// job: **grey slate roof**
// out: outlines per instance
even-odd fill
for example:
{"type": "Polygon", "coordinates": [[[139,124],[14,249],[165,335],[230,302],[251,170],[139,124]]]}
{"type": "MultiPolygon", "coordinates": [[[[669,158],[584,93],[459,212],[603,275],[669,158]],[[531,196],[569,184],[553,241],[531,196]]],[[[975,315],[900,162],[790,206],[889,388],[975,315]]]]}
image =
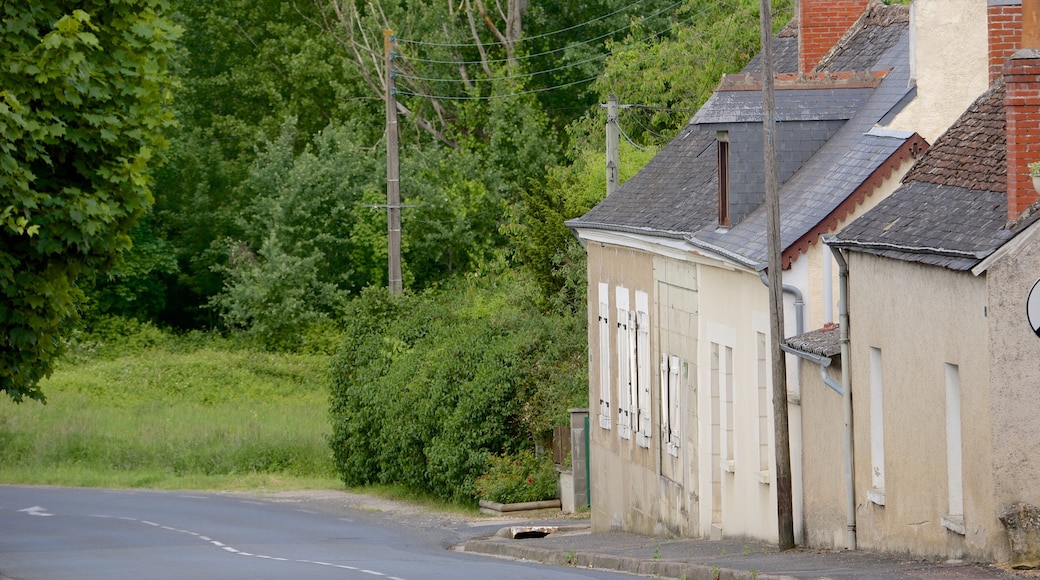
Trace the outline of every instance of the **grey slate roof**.
{"type": "MultiPolygon", "coordinates": [[[[813,105],[834,105],[830,115],[850,120],[781,188],[782,238],[785,248],[818,224],[906,140],[909,134],[867,134],[875,123],[892,110],[908,91],[908,23],[906,6],[875,6],[871,14],[883,17],[862,19],[859,27],[842,41],[843,57],[834,59],[825,70],[833,72],[861,61],[873,61],[868,70],[893,69],[875,89],[837,91],[860,101],[855,114],[839,105],[827,88],[810,91],[818,94],[813,105]],[[872,31],[877,26],[894,28],[888,31],[872,31]]],[[[616,230],[687,239],[688,243],[729,257],[748,266],[760,267],[766,260],[764,208],[759,208],[726,233],[717,232],[718,181],[714,131],[710,125],[689,124],[647,166],[584,216],[567,222],[569,227],[616,230]]],[[[774,59],[778,72],[797,71],[797,39],[790,26],[775,39],[774,59]]],[[[743,101],[747,119],[761,119],[761,111],[753,113],[746,103],[760,101],[761,96],[744,90],[742,95],[712,96],[738,106],[743,101]]],[[[758,56],[741,72],[752,73],[760,70],[758,56]]]]}
{"type": "Polygon", "coordinates": [[[717,217],[717,200],[702,193],[717,190],[718,178],[716,167],[715,135],[688,126],[644,167],[609,196],[580,218],[569,221],[568,225],[637,233],[649,233],[677,238],[706,222],[717,217]]]}
{"type": "MultiPolygon", "coordinates": [[[[777,90],[775,94],[777,121],[847,120],[852,117],[873,90],[869,88],[841,88],[828,89],[777,90]]],[[[695,124],[752,122],[761,123],[763,114],[762,95],[760,90],[727,90],[715,92],[695,115],[691,122],[695,124]]]]}
{"type": "MultiPolygon", "coordinates": [[[[805,165],[780,188],[781,226],[781,245],[785,250],[823,220],[905,142],[911,135],[892,132],[871,132],[872,127],[897,105],[909,89],[909,57],[908,28],[906,22],[898,21],[890,26],[901,30],[899,40],[888,48],[871,68],[891,70],[856,113],[805,165]]],[[[686,237],[691,245],[713,251],[721,250],[732,256],[740,256],[745,265],[762,268],[767,261],[766,232],[766,210],[761,207],[730,230],[720,230],[712,223],[686,237]]],[[[857,46],[859,42],[849,42],[848,47],[857,46]]],[[[873,54],[875,46],[865,49],[873,54]]]]}
{"type": "Polygon", "coordinates": [[[1005,92],[1004,83],[999,79],[994,86],[973,103],[957,122],[948,129],[905,177],[903,185],[890,196],[838,233],[833,244],[898,260],[923,263],[955,270],[968,270],[1013,237],[1022,227],[1008,227],[1007,216],[1005,92]]]}

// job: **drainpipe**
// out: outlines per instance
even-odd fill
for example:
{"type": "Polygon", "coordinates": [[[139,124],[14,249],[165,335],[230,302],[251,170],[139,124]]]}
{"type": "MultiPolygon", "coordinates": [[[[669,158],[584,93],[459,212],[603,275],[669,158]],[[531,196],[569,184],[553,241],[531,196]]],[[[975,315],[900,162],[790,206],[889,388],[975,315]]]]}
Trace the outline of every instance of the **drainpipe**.
{"type": "Polygon", "coordinates": [[[853,416],[850,370],[851,360],[849,332],[848,293],[848,263],[840,248],[829,247],[839,267],[839,304],[840,345],[842,361],[842,376],[845,459],[846,501],[846,522],[845,541],[847,550],[856,550],[856,513],[854,471],[853,416]]]}
{"type": "MultiPolygon", "coordinates": [[[[796,287],[788,285],[782,285],[783,292],[788,293],[793,295],[795,300],[794,304],[796,311],[796,335],[804,334],[804,323],[803,319],[804,303],[801,291],[796,287]]],[[[759,270],[760,278],[764,285],[769,286],[768,274],[763,270],[759,270]]],[[[781,343],[785,337],[779,337],[781,343]]]]}

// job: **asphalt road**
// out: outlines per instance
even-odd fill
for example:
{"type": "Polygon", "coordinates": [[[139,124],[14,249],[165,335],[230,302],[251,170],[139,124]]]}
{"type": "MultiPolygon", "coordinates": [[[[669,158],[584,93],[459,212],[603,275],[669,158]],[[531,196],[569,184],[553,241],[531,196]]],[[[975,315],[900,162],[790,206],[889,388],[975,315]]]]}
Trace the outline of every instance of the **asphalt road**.
{"type": "Polygon", "coordinates": [[[0,576],[3,580],[126,579],[193,579],[232,580],[254,578],[407,580],[461,578],[525,579],[632,578],[601,571],[560,568],[484,557],[451,551],[450,546],[469,539],[490,535],[506,523],[406,509],[338,492],[320,492],[270,495],[0,486],[0,576]]]}

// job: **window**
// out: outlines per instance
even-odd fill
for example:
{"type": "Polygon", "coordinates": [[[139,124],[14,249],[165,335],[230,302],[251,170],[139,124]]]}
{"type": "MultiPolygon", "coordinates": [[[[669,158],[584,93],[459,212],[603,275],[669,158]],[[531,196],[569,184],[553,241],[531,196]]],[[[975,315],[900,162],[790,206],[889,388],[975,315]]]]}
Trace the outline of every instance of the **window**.
{"type": "Polygon", "coordinates": [[[884,474],[884,434],[882,380],[882,362],[880,349],[871,346],[869,359],[870,371],[870,401],[871,479],[872,488],[868,493],[868,499],[878,505],[885,505],[884,474]]]}
{"type": "Polygon", "coordinates": [[[722,379],[723,383],[725,423],[724,428],[726,445],[725,452],[725,458],[729,463],[731,471],[734,467],[735,463],[735,389],[733,377],[733,348],[726,346],[723,351],[725,355],[723,362],[724,371],[722,379]]]}
{"type": "Polygon", "coordinates": [[[662,415],[661,424],[662,438],[670,455],[678,457],[681,437],[681,392],[682,378],[688,378],[688,365],[677,356],[661,354],[661,401],[662,415]]]}
{"type": "Polygon", "coordinates": [[[629,292],[627,288],[616,287],[616,296],[617,327],[618,397],[618,433],[621,438],[628,440],[631,436],[631,400],[632,384],[631,369],[634,365],[634,356],[635,342],[631,336],[634,331],[634,321],[629,306],[629,292]]]}
{"type": "Polygon", "coordinates": [[[729,179],[729,149],[728,132],[724,131],[717,131],[718,165],[718,179],[719,185],[718,198],[719,226],[728,228],[731,224],[730,220],[729,179]]]}
{"type": "Polygon", "coordinates": [[[652,427],[651,406],[651,373],[649,307],[649,297],[646,292],[636,291],[635,331],[635,364],[636,368],[633,397],[637,414],[637,423],[633,424],[633,429],[637,429],[637,443],[643,447],[649,447],[652,427]]]}
{"type": "Polygon", "coordinates": [[[763,476],[763,483],[768,483],[768,476],[770,471],[769,456],[769,440],[768,419],[769,411],[767,350],[765,333],[758,332],[756,341],[757,359],[758,430],[759,454],[759,466],[760,476],[763,476]]]}
{"type": "Polygon", "coordinates": [[[610,378],[610,330],[608,317],[609,313],[609,286],[605,283],[598,283],[598,321],[599,343],[599,374],[600,400],[599,421],[601,428],[610,429],[611,420],[610,409],[610,393],[611,389],[610,378]]]}
{"type": "Polygon", "coordinates": [[[959,373],[959,366],[951,364],[945,364],[946,384],[946,435],[947,457],[949,514],[941,518],[942,525],[955,533],[965,535],[963,497],[963,473],[961,425],[961,389],[959,373]]]}

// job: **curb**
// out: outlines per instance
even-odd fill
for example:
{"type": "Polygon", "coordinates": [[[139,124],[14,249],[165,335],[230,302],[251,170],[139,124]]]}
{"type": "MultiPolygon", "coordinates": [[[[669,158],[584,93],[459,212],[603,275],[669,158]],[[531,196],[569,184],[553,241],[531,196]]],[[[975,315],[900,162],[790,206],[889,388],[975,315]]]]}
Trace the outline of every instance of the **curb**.
{"type": "Polygon", "coordinates": [[[755,571],[729,569],[699,564],[661,560],[649,560],[591,552],[564,552],[557,550],[524,545],[522,540],[470,540],[456,549],[464,552],[538,562],[550,565],[589,568],[666,578],[693,580],[794,580],[792,576],[761,574],[755,571]]]}

